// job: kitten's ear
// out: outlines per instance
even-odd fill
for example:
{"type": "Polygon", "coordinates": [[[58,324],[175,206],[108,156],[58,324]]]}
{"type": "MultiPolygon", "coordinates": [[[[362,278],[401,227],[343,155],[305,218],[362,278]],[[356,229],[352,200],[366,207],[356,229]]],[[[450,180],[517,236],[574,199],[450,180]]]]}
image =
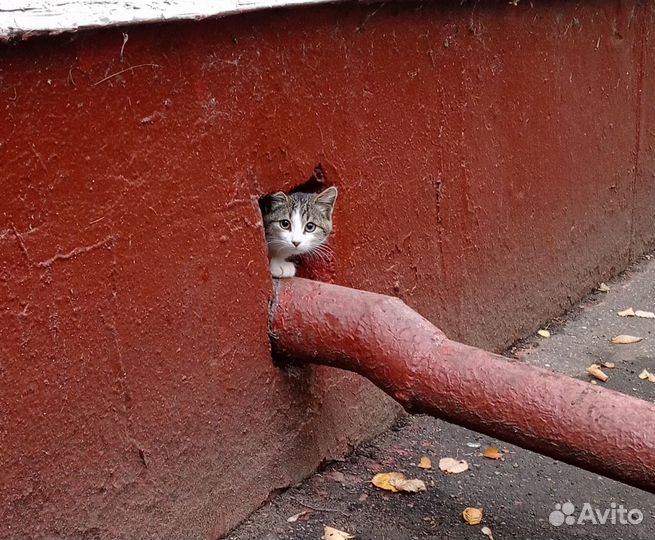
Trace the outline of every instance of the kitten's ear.
{"type": "Polygon", "coordinates": [[[262,212],[267,213],[271,212],[275,208],[281,205],[286,205],[288,201],[288,198],[286,194],[282,192],[275,192],[277,193],[270,194],[260,199],[259,204],[262,212]]]}
{"type": "Polygon", "coordinates": [[[315,204],[328,206],[331,210],[333,208],[337,198],[338,192],[337,187],[331,186],[316,196],[315,204]]]}
{"type": "Polygon", "coordinates": [[[285,193],[280,191],[269,195],[268,198],[269,199],[271,204],[275,205],[280,204],[286,204],[288,201],[288,197],[285,193]]]}

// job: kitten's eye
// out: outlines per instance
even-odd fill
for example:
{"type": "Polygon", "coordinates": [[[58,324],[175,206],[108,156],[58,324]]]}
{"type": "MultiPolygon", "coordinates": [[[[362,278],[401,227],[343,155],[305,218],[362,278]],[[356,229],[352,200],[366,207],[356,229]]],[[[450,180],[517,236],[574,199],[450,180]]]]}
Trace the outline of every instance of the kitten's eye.
{"type": "Polygon", "coordinates": [[[308,223],[307,223],[305,227],[305,231],[310,233],[314,231],[316,229],[316,225],[314,223],[310,222],[308,223]]]}
{"type": "Polygon", "coordinates": [[[291,226],[291,224],[289,220],[285,219],[281,220],[279,222],[280,227],[285,230],[289,230],[291,226]]]}

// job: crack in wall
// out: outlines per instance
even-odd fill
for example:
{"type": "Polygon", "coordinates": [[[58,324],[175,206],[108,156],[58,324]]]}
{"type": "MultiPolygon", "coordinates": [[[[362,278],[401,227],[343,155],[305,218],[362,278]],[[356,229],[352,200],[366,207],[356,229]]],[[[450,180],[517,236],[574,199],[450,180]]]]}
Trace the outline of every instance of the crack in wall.
{"type": "Polygon", "coordinates": [[[120,394],[122,398],[122,414],[125,420],[124,431],[125,440],[136,447],[142,462],[147,467],[145,452],[132,436],[131,398],[126,381],[127,375],[117,325],[121,309],[118,302],[118,281],[117,277],[118,267],[115,245],[115,236],[109,236],[112,240],[111,248],[112,254],[111,270],[110,274],[111,278],[111,300],[112,304],[110,328],[115,349],[115,356],[117,360],[117,365],[119,373],[117,380],[120,394]]]}
{"type": "Polygon", "coordinates": [[[21,233],[19,233],[14,223],[11,224],[13,233],[18,242],[22,252],[29,266],[32,266],[32,262],[28,251],[21,233]]]}
{"type": "MultiPolygon", "coordinates": [[[[38,262],[35,266],[43,268],[48,268],[58,261],[62,261],[71,259],[83,254],[90,252],[106,245],[111,241],[113,242],[115,239],[114,235],[109,235],[102,240],[90,245],[77,247],[66,253],[58,253],[46,260],[38,262]]],[[[21,238],[17,234],[17,237],[21,243],[25,255],[29,258],[26,250],[21,238]]]]}

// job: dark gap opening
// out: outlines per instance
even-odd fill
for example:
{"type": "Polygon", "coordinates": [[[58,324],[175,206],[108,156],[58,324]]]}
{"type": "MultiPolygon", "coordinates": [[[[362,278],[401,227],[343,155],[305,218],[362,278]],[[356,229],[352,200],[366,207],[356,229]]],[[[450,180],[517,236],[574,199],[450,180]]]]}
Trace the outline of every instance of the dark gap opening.
{"type": "Polygon", "coordinates": [[[322,191],[329,186],[326,176],[321,164],[319,162],[314,169],[310,177],[303,183],[293,188],[289,193],[300,192],[306,192],[317,193],[322,191]]]}
{"type": "MultiPolygon", "coordinates": [[[[292,188],[288,193],[303,192],[314,193],[318,193],[330,186],[325,173],[321,164],[319,162],[308,179],[292,188]]],[[[262,213],[266,210],[267,199],[272,193],[260,196],[258,200],[259,206],[262,213]]]]}

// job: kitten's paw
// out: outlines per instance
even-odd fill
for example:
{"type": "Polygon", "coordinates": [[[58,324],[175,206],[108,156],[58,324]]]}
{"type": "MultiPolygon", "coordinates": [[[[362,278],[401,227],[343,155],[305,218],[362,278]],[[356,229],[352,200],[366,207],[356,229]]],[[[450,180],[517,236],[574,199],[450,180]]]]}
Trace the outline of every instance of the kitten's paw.
{"type": "Polygon", "coordinates": [[[270,268],[272,276],[278,278],[287,278],[294,277],[296,272],[295,264],[288,261],[275,259],[271,259],[270,268]]]}

